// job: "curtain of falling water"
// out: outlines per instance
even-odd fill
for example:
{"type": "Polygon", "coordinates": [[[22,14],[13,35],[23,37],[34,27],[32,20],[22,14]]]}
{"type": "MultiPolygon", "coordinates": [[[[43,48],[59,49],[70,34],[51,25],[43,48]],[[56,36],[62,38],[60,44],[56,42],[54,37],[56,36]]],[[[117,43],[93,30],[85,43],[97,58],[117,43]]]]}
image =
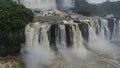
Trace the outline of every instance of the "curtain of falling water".
{"type": "Polygon", "coordinates": [[[45,45],[43,47],[48,50],[50,49],[49,44],[49,42],[47,32],[50,26],[51,25],[45,24],[44,25],[40,25],[39,31],[38,35],[39,33],[38,37],[39,35],[39,41],[40,45],[45,45]]]}
{"type": "Polygon", "coordinates": [[[56,1],[54,0],[22,0],[20,1],[21,3],[22,4],[29,8],[34,9],[39,9],[42,8],[40,9],[48,8],[46,9],[50,8],[48,9],[52,8],[56,8],[56,1]]]}
{"type": "MultiPolygon", "coordinates": [[[[95,28],[89,25],[89,23],[76,23],[72,22],[67,24],[49,24],[43,23],[43,24],[38,22],[36,23],[28,24],[26,27],[25,33],[26,35],[26,48],[28,52],[25,59],[26,60],[26,64],[28,64],[28,68],[31,67],[31,64],[36,66],[38,65],[39,67],[39,62],[42,67],[40,68],[44,68],[44,65],[48,65],[49,67],[50,68],[59,67],[60,65],[60,68],[66,67],[67,68],[74,68],[74,67],[69,67],[70,65],[68,64],[75,64],[75,67],[76,68],[78,68],[82,66],[79,64],[83,64],[85,68],[86,67],[95,68],[97,67],[92,66],[90,66],[90,63],[97,64],[96,61],[98,61],[96,57],[94,60],[92,60],[95,56],[92,54],[89,55],[89,52],[87,52],[92,50],[93,54],[94,53],[93,51],[97,52],[97,54],[104,54],[109,56],[107,57],[116,57],[117,52],[118,50],[110,43],[103,38],[102,37],[101,39],[101,35],[97,35],[95,32],[96,28],[98,28],[99,32],[100,32],[106,33],[108,22],[106,21],[101,21],[105,23],[103,24],[100,22],[95,25],[98,27],[95,28]],[[51,53],[51,49],[56,52],[56,49],[58,49],[59,57],[55,56],[54,57],[51,53]],[[85,43],[82,41],[86,41],[87,44],[83,44],[85,43]],[[91,50],[87,50],[88,47],[91,50]],[[85,58],[88,57],[89,57],[89,59],[85,58]],[[80,61],[82,58],[82,62],[80,61]],[[55,49],[55,50],[52,49],[56,48],[55,49]],[[56,57],[58,58],[53,58],[56,57]],[[90,62],[88,61],[91,60],[90,62]],[[85,60],[85,64],[84,62],[85,60]],[[94,57],[91,57],[92,56],[94,57]],[[33,62],[30,62],[31,61],[33,62]]],[[[109,58],[105,58],[106,60],[102,59],[100,60],[107,62],[105,63],[111,62],[112,65],[117,64],[116,67],[120,66],[119,65],[119,63],[115,60],[113,61],[109,60],[109,58]]],[[[104,67],[100,65],[100,67],[98,67],[99,68],[104,67]]],[[[102,56],[103,59],[104,57],[102,56]]],[[[103,35],[105,34],[101,34],[103,35]]],[[[103,37],[105,36],[102,36],[103,37]]]]}
{"type": "MultiPolygon", "coordinates": [[[[74,7],[74,0],[20,0],[20,3],[24,5],[29,8],[34,9],[52,9],[50,8],[54,9],[59,6],[59,7],[64,8],[70,8],[74,7]]],[[[17,2],[18,2],[18,1],[17,0],[17,2]]]]}
{"type": "Polygon", "coordinates": [[[113,19],[109,20],[103,19],[100,19],[96,20],[94,24],[94,28],[92,29],[95,29],[97,35],[101,37],[102,38],[113,41],[120,41],[120,33],[119,28],[120,30],[120,24],[119,20],[114,20],[116,19],[111,20],[113,19]]]}
{"type": "Polygon", "coordinates": [[[66,39],[65,26],[63,25],[58,25],[58,30],[57,28],[55,35],[56,33],[56,44],[58,48],[66,48],[66,39]]]}

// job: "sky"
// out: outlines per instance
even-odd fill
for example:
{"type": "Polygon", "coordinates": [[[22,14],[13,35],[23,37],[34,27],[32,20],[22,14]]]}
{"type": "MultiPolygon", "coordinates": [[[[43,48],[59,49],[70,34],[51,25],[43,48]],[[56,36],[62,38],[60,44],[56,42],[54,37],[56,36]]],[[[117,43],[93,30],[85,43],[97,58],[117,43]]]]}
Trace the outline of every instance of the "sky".
{"type": "MultiPolygon", "coordinates": [[[[94,4],[99,3],[107,1],[108,0],[86,0],[90,3],[96,3],[94,4]]],[[[120,0],[109,0],[112,1],[120,1],[120,0]]]]}

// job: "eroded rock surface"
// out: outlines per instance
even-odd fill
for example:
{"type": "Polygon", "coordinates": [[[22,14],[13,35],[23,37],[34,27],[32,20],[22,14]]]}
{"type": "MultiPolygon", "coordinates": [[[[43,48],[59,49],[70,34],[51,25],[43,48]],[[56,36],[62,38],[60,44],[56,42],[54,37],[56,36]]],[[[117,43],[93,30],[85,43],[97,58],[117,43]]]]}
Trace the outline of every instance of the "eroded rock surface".
{"type": "Polygon", "coordinates": [[[9,56],[5,57],[1,57],[0,60],[0,68],[25,68],[25,66],[21,58],[17,56],[9,56]]]}

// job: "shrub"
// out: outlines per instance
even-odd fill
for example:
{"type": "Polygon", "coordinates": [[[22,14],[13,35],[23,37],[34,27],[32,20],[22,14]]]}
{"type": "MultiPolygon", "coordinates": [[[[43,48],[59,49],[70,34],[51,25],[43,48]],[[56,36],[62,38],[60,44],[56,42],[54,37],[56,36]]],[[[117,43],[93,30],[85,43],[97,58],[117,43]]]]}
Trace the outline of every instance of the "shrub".
{"type": "Polygon", "coordinates": [[[22,5],[18,5],[17,3],[13,2],[10,0],[0,0],[0,46],[4,47],[4,49],[2,49],[7,51],[3,51],[9,54],[13,53],[17,51],[18,52],[20,48],[20,44],[23,40],[24,33],[23,35],[24,28],[27,23],[32,21],[33,17],[33,14],[31,10],[26,8],[22,5]]]}

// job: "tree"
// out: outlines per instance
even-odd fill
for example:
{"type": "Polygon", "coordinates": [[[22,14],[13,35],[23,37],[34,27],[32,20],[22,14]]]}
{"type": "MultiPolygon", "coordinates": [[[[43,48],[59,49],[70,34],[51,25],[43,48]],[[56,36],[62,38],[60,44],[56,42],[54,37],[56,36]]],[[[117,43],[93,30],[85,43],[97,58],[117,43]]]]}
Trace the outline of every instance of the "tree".
{"type": "Polygon", "coordinates": [[[90,12],[89,9],[90,11],[89,6],[90,4],[85,0],[75,0],[75,11],[80,14],[87,16],[91,15],[90,14],[90,12]]]}
{"type": "MultiPolygon", "coordinates": [[[[20,48],[18,47],[20,47],[20,43],[21,43],[23,39],[22,38],[24,35],[24,31],[23,33],[25,25],[29,22],[32,21],[33,17],[33,14],[31,10],[26,8],[22,5],[18,5],[17,3],[13,2],[10,0],[0,0],[0,50],[3,50],[7,53],[7,50],[9,54],[10,54],[17,51],[18,52],[20,48]]],[[[0,52],[0,56],[2,54],[1,52],[3,52],[3,51],[0,51],[0,52]]]]}

